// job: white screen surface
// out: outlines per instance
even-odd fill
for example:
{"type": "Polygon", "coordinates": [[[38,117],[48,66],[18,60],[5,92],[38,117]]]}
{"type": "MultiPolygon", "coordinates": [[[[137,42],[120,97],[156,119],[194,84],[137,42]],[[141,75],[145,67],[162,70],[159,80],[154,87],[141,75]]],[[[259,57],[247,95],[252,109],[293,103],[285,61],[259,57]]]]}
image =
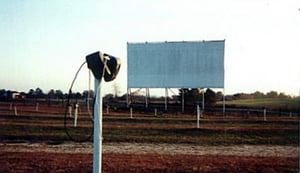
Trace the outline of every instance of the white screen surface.
{"type": "Polygon", "coordinates": [[[185,42],[178,42],[132,43],[127,43],[128,71],[128,88],[224,88],[224,40],[220,41],[185,42]]]}

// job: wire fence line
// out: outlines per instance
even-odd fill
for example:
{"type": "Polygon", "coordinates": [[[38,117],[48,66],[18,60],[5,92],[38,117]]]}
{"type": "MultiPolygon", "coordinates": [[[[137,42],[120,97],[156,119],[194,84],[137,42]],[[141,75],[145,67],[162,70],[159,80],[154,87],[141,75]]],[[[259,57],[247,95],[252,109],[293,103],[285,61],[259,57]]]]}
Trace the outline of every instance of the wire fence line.
{"type": "MultiPolygon", "coordinates": [[[[236,113],[249,114],[249,116],[254,115],[263,115],[265,112],[267,115],[280,116],[299,116],[299,112],[286,111],[276,110],[269,109],[265,108],[266,109],[248,108],[226,108],[225,111],[226,114],[230,114],[230,113],[234,114],[236,113]]],[[[209,112],[222,112],[223,114],[223,108],[210,108],[205,111],[209,112]]]]}
{"type": "MultiPolygon", "coordinates": [[[[222,115],[245,116],[250,116],[248,117],[257,116],[264,116],[265,114],[268,116],[298,117],[300,117],[300,112],[295,111],[283,110],[276,110],[265,108],[257,109],[259,108],[234,108],[225,106],[225,113],[222,107],[206,107],[205,110],[201,110],[201,113],[209,115],[222,115]]],[[[2,114],[5,112],[9,114],[14,114],[17,109],[17,113],[39,113],[60,114],[64,113],[65,107],[66,105],[57,104],[53,104],[39,103],[40,102],[29,104],[25,104],[21,102],[0,102],[0,110],[2,114]]],[[[181,115],[186,114],[191,114],[193,115],[197,113],[196,106],[190,106],[187,112],[183,113],[181,111],[181,107],[173,105],[168,105],[168,110],[164,110],[165,106],[162,104],[150,104],[146,109],[144,104],[137,104],[132,106],[134,112],[143,112],[146,114],[150,114],[155,111],[159,111],[160,115],[167,114],[181,115]]],[[[105,114],[116,112],[123,112],[125,113],[130,111],[130,107],[128,107],[125,103],[113,104],[108,103],[103,106],[103,110],[105,114]]],[[[79,109],[80,112],[86,114],[84,113],[88,112],[87,107],[85,103],[81,103],[79,109]]]]}

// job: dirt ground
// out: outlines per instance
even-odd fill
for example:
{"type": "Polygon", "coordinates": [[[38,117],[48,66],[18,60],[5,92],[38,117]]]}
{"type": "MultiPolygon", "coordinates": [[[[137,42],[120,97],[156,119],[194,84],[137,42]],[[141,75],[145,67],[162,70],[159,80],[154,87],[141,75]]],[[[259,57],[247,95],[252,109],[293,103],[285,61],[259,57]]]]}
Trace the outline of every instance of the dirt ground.
{"type": "MultiPolygon", "coordinates": [[[[299,147],[295,146],[284,146],[276,145],[278,146],[258,145],[241,145],[219,146],[205,146],[189,144],[171,144],[157,143],[159,144],[151,143],[134,143],[122,142],[118,143],[114,142],[115,143],[103,143],[103,153],[124,154],[153,154],[182,155],[188,154],[189,155],[206,155],[243,156],[266,157],[299,157],[299,147]]],[[[81,143],[70,142],[66,142],[61,144],[33,143],[0,143],[1,151],[10,152],[17,152],[32,153],[36,152],[55,153],[64,153],[81,154],[79,153],[92,154],[93,152],[93,144],[89,142],[81,143]]]]}
{"type": "MultiPolygon", "coordinates": [[[[105,153],[103,156],[103,172],[113,172],[117,173],[132,172],[200,172],[206,173],[211,172],[220,172],[224,173],[231,172],[250,172],[254,173],[258,172],[265,173],[271,173],[298,172],[298,158],[274,157],[235,156],[205,155],[179,155],[157,154],[125,154],[105,153]]],[[[76,172],[92,172],[92,154],[53,153],[39,152],[1,152],[0,157],[0,172],[23,173],[30,173],[34,172],[38,173],[47,172],[53,173],[76,172]]]]}
{"type": "MultiPolygon", "coordinates": [[[[105,143],[103,146],[103,172],[184,172],[254,172],[270,173],[287,172],[298,172],[299,168],[299,148],[296,146],[253,146],[249,145],[225,146],[202,146],[183,144],[154,144],[132,143],[105,143]]],[[[92,154],[93,148],[92,143],[66,143],[53,145],[44,143],[0,143],[0,172],[24,173],[35,172],[92,172],[92,154]]]]}

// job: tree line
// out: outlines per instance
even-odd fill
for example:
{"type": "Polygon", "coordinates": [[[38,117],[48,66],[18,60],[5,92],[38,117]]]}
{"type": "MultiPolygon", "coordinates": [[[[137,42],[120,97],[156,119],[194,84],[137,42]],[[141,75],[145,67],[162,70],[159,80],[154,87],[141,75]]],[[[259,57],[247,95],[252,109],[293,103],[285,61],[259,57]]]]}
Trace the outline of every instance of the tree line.
{"type": "MultiPolygon", "coordinates": [[[[30,89],[27,93],[25,92],[20,92],[2,89],[0,91],[0,100],[7,100],[28,98],[29,99],[65,99],[68,97],[69,93],[65,93],[62,91],[58,89],[57,90],[53,89],[52,89],[45,93],[41,88],[38,88],[34,89],[30,89]],[[17,93],[18,95],[15,94],[17,93]]],[[[93,97],[94,96],[94,92],[93,90],[87,91],[89,90],[84,90],[82,93],[78,92],[71,93],[71,97],[73,98],[82,99],[87,98],[88,94],[89,93],[90,93],[90,97],[93,97]]]]}
{"type": "MultiPolygon", "coordinates": [[[[223,101],[224,97],[223,93],[221,91],[215,92],[211,89],[210,88],[206,89],[179,89],[179,93],[178,100],[181,100],[183,94],[185,102],[186,105],[191,105],[197,103],[201,103],[203,99],[203,93],[204,95],[205,105],[208,106],[213,106],[215,105],[217,101],[223,101]]],[[[275,91],[272,91],[265,93],[258,91],[257,91],[253,93],[238,93],[231,95],[225,95],[225,100],[229,101],[230,100],[253,99],[274,98],[287,99],[291,99],[292,97],[282,92],[279,93],[275,91]]]]}
{"type": "MultiPolygon", "coordinates": [[[[183,93],[186,104],[192,104],[202,100],[204,93],[204,98],[207,105],[212,105],[218,101],[223,101],[223,93],[220,91],[216,92],[209,88],[205,89],[180,88],[179,91],[179,95],[177,96],[177,100],[181,100],[183,93]]],[[[66,99],[69,93],[65,93],[58,89],[52,89],[45,93],[40,87],[35,89],[30,89],[27,93],[8,90],[2,89],[0,91],[0,100],[8,100],[13,99],[13,93],[18,93],[25,98],[34,99],[66,99]]],[[[267,98],[291,98],[291,96],[286,94],[282,92],[279,93],[275,91],[272,91],[265,93],[257,91],[253,93],[238,93],[231,95],[226,95],[226,100],[254,99],[267,98]]],[[[76,92],[71,94],[71,98],[83,99],[87,98],[89,93],[91,98],[95,95],[93,90],[88,91],[87,89],[82,92],[76,92]]],[[[118,100],[118,98],[122,100],[126,97],[126,93],[120,97],[115,94],[108,94],[103,98],[106,98],[118,100]]]]}
{"type": "Polygon", "coordinates": [[[256,92],[248,94],[246,93],[240,93],[234,94],[230,96],[228,96],[228,99],[236,100],[243,99],[253,99],[270,98],[281,98],[283,99],[288,98],[292,98],[291,96],[286,94],[282,92],[279,93],[275,91],[272,91],[268,92],[265,94],[259,91],[256,91],[256,92]]]}

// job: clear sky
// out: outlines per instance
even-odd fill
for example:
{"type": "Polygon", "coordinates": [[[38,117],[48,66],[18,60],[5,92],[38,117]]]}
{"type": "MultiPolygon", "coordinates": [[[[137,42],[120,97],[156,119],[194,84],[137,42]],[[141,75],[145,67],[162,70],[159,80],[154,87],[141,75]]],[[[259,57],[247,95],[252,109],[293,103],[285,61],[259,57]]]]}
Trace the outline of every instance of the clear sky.
{"type": "MultiPolygon", "coordinates": [[[[46,93],[51,89],[60,89],[66,93],[78,67],[85,60],[85,56],[99,50],[121,58],[122,64],[120,73],[115,81],[104,85],[104,93],[113,92],[113,85],[119,86],[122,95],[126,92],[127,82],[127,42],[178,41],[225,40],[225,88],[226,94],[244,92],[248,93],[258,91],[267,92],[273,90],[289,94],[298,95],[300,91],[300,1],[296,0],[171,0],[84,0],[23,0],[0,0],[0,88],[27,92],[32,88],[40,87],[46,93]]],[[[88,88],[88,71],[86,66],[80,74],[79,79],[75,84],[75,90],[82,91],[88,88]]]]}

